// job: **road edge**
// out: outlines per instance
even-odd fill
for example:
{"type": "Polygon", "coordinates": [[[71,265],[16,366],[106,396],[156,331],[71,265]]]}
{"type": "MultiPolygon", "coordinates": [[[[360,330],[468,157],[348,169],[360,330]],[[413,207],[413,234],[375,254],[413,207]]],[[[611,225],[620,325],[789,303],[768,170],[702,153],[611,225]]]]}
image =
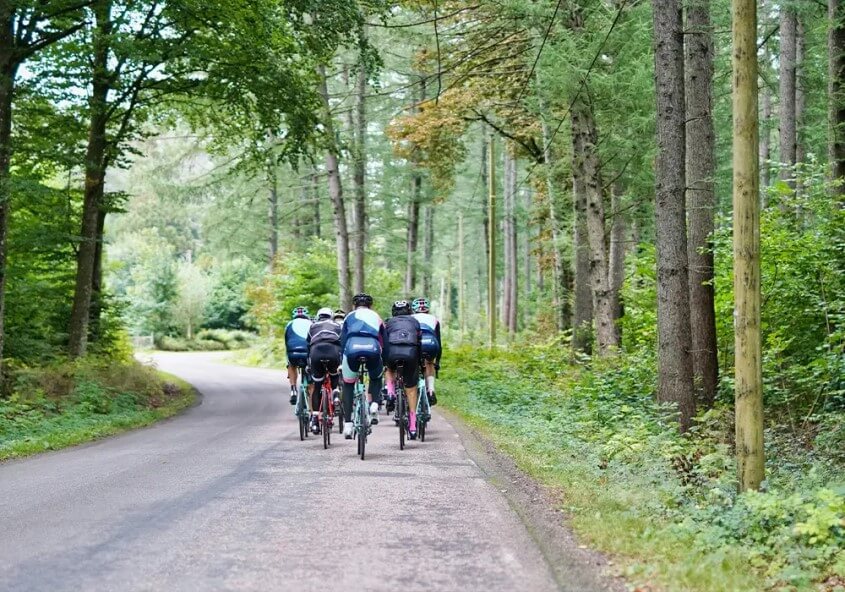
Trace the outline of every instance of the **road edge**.
{"type": "Polygon", "coordinates": [[[439,407],[436,412],[448,422],[458,435],[470,458],[482,472],[487,480],[497,488],[520,519],[546,561],[560,590],[564,592],[626,592],[628,588],[622,578],[610,573],[612,562],[607,556],[580,543],[566,523],[567,514],[562,510],[560,496],[538,482],[519,468],[512,457],[503,452],[481,431],[468,424],[457,413],[439,407]]]}

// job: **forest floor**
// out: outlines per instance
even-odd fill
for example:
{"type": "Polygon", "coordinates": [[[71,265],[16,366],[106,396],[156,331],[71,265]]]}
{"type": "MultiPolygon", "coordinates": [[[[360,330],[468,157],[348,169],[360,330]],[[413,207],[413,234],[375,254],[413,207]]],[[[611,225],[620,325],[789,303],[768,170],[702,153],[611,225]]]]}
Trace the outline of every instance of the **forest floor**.
{"type": "Polygon", "coordinates": [[[539,350],[490,353],[487,349],[462,348],[446,356],[437,389],[441,406],[453,412],[535,484],[534,504],[544,505],[547,518],[572,529],[579,547],[596,549],[610,558],[610,569],[636,589],[692,592],[777,590],[840,591],[845,562],[840,523],[845,505],[835,483],[794,467],[792,477],[783,478],[784,467],[772,467],[771,491],[736,496],[729,447],[714,441],[711,434],[721,430],[705,422],[694,439],[682,438],[661,424],[660,413],[648,408],[648,364],[591,371],[559,365],[554,353],[539,350]]]}
{"type": "Polygon", "coordinates": [[[73,446],[149,425],[173,416],[194,404],[198,398],[195,389],[176,376],[158,371],[132,360],[122,363],[86,364],[76,365],[66,363],[48,368],[32,369],[18,376],[19,387],[10,398],[0,400],[0,461],[73,446]]]}

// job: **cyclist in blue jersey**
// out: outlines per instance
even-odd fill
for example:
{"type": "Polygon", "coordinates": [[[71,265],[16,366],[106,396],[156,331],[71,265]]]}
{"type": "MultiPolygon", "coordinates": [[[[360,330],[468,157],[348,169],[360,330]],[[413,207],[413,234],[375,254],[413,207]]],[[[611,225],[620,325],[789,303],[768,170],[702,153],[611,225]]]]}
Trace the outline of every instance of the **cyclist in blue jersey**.
{"type": "Polygon", "coordinates": [[[303,369],[307,366],[308,354],[308,336],[311,323],[308,313],[308,309],[302,306],[298,306],[293,309],[292,318],[285,328],[285,345],[288,363],[287,370],[291,390],[290,405],[296,405],[298,384],[297,373],[298,367],[303,369]]]}
{"type": "Polygon", "coordinates": [[[424,363],[424,373],[426,390],[432,406],[436,405],[437,401],[435,393],[435,375],[439,367],[440,359],[442,352],[440,326],[438,319],[430,313],[430,304],[427,298],[421,297],[412,301],[413,317],[419,322],[422,335],[421,340],[422,356],[424,363]]]}
{"type": "Polygon", "coordinates": [[[371,423],[378,424],[378,400],[381,388],[383,367],[382,358],[382,350],[385,339],[385,329],[381,317],[371,308],[374,299],[368,294],[362,293],[354,296],[353,301],[355,309],[345,316],[341,334],[343,389],[344,433],[345,439],[352,439],[353,435],[352,415],[354,394],[354,388],[358,378],[359,359],[364,358],[366,369],[369,375],[369,389],[367,398],[370,403],[371,423]]]}

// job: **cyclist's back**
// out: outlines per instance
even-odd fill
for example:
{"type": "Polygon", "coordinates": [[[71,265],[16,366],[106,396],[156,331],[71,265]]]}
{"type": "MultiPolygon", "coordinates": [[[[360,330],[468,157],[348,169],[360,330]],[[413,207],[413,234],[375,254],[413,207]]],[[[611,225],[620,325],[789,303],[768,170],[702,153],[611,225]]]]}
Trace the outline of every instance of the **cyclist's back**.
{"type": "Polygon", "coordinates": [[[297,368],[305,368],[307,364],[308,352],[308,337],[311,321],[308,316],[308,309],[302,306],[296,306],[292,313],[292,320],[287,323],[285,330],[285,347],[288,362],[287,366],[288,378],[291,388],[290,405],[296,404],[297,374],[297,368]]]}
{"type": "Polygon", "coordinates": [[[382,360],[382,350],[385,334],[384,325],[379,315],[371,309],[373,298],[367,294],[358,294],[352,299],[356,309],[346,315],[341,332],[343,391],[343,402],[345,421],[350,423],[344,425],[344,435],[348,438],[352,437],[351,417],[354,392],[354,385],[357,381],[360,362],[362,358],[370,378],[369,395],[373,424],[378,423],[377,415],[378,407],[377,400],[380,394],[383,367],[382,360]]]}
{"type": "Polygon", "coordinates": [[[439,363],[442,352],[440,325],[439,321],[430,311],[430,304],[427,298],[422,297],[414,300],[412,304],[413,316],[419,322],[421,330],[421,346],[424,363],[425,382],[431,404],[436,406],[437,400],[434,390],[435,386],[435,375],[439,367],[439,363]]]}

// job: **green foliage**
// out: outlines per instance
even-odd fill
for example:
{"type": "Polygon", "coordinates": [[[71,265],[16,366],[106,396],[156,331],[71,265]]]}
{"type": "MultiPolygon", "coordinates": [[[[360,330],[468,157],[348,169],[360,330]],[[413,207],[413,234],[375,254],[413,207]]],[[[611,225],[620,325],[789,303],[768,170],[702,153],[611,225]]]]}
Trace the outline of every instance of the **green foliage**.
{"type": "MultiPolygon", "coordinates": [[[[658,582],[670,590],[750,590],[776,588],[811,590],[812,584],[836,573],[845,534],[845,492],[837,482],[844,467],[832,457],[818,453],[808,469],[805,450],[780,449],[770,457],[769,491],[737,495],[732,449],[732,419],[729,407],[718,407],[699,416],[690,436],[678,435],[671,408],[662,408],[654,402],[654,360],[650,349],[609,360],[593,360],[587,365],[568,365],[568,352],[556,341],[540,345],[533,341],[503,350],[472,349],[447,350],[441,382],[442,402],[489,433],[524,468],[563,494],[563,503],[580,535],[600,548],[625,557],[625,573],[635,581],[658,582]]],[[[776,442],[780,434],[774,426],[767,431],[767,441],[776,442]]]]}
{"type": "Polygon", "coordinates": [[[194,400],[193,389],[177,379],[164,376],[132,360],[122,363],[92,358],[74,363],[59,363],[44,367],[17,366],[9,377],[14,389],[10,397],[0,399],[0,460],[65,447],[148,424],[176,413],[194,400]]]}
{"type": "MultiPolygon", "coordinates": [[[[845,211],[830,199],[830,189],[824,178],[825,172],[821,166],[807,165],[798,170],[803,192],[794,193],[783,183],[774,184],[769,193],[770,206],[762,213],[761,227],[763,364],[765,402],[768,408],[787,415],[795,428],[819,421],[827,414],[845,409],[845,323],[845,226],[845,211]]],[[[726,356],[732,356],[733,344],[732,310],[733,300],[732,250],[729,226],[725,226],[716,234],[716,307],[720,347],[726,356]]]]}
{"type": "Polygon", "coordinates": [[[234,260],[223,265],[213,273],[206,306],[203,325],[212,329],[247,329],[246,315],[249,309],[249,304],[246,298],[245,287],[258,276],[257,266],[245,260],[234,260]]]}
{"type": "Polygon", "coordinates": [[[250,288],[247,293],[249,299],[252,303],[250,317],[263,334],[273,335],[282,330],[291,318],[291,311],[297,306],[306,306],[312,313],[324,306],[336,307],[338,300],[336,263],[334,246],[327,241],[317,240],[310,242],[305,252],[294,250],[283,251],[276,259],[273,270],[257,285],[250,288]]]}

